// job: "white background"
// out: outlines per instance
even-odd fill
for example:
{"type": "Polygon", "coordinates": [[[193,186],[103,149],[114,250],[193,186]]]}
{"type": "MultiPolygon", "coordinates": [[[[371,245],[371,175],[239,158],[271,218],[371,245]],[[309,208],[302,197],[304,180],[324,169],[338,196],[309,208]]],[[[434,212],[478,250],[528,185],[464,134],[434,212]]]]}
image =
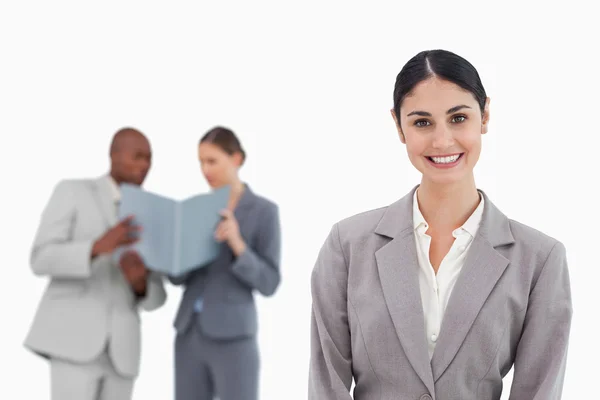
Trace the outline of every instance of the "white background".
{"type": "MultiPolygon", "coordinates": [[[[153,144],[154,163],[145,188],[178,199],[207,189],[196,159],[196,142],[213,125],[224,124],[238,133],[249,155],[241,176],[257,191],[280,204],[283,233],[283,282],[275,297],[259,300],[262,363],[261,400],[305,399],[309,350],[310,274],[318,251],[332,224],[343,217],[394,202],[418,183],[419,176],[409,162],[389,114],[395,76],[410,57],[423,49],[442,48],[457,52],[475,65],[492,100],[490,131],[484,138],[482,157],[476,171],[477,183],[508,216],[558,238],[567,246],[575,312],[563,399],[574,399],[595,387],[600,352],[597,343],[599,261],[597,256],[599,215],[597,197],[599,132],[597,119],[600,64],[594,42],[600,35],[591,5],[573,0],[558,6],[480,2],[445,2],[441,5],[421,1],[353,4],[306,0],[293,2],[125,2],[5,1],[0,6],[0,64],[1,200],[3,285],[1,291],[0,398],[48,399],[48,366],[21,346],[45,283],[29,271],[28,254],[41,212],[55,183],[62,178],[95,177],[108,171],[108,145],[114,131],[129,124],[145,132],[153,144]]],[[[180,295],[179,289],[170,286],[167,306],[143,316],[143,369],[136,385],[135,399],[171,399],[173,391],[172,373],[173,319],[180,295]]]]}

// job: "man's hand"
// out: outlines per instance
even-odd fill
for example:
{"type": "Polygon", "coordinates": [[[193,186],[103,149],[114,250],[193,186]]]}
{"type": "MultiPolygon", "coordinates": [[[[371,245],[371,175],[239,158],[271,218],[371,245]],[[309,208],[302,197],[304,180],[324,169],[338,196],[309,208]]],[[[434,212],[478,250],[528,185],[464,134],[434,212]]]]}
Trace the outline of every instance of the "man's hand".
{"type": "Polygon", "coordinates": [[[139,240],[138,234],[142,228],[133,224],[133,216],[128,216],[104,233],[105,234],[95,242],[92,249],[92,258],[102,254],[112,253],[116,249],[121,246],[133,244],[139,240]]]}
{"type": "Polygon", "coordinates": [[[135,293],[139,296],[143,296],[145,295],[148,272],[142,259],[136,251],[127,251],[121,256],[120,263],[121,270],[124,276],[131,286],[135,293]]]}

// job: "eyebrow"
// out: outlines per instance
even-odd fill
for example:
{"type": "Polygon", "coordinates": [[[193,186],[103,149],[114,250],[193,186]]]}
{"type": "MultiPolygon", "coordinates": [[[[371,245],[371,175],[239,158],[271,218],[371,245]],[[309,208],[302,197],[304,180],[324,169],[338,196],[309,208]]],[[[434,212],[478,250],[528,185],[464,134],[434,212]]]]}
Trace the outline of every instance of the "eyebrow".
{"type": "MultiPolygon", "coordinates": [[[[429,117],[433,116],[431,114],[431,113],[424,111],[413,111],[406,115],[409,117],[415,115],[429,117]]],[[[468,109],[472,108],[466,105],[458,105],[447,110],[446,114],[451,114],[456,112],[464,108],[470,108],[468,109]]]]}

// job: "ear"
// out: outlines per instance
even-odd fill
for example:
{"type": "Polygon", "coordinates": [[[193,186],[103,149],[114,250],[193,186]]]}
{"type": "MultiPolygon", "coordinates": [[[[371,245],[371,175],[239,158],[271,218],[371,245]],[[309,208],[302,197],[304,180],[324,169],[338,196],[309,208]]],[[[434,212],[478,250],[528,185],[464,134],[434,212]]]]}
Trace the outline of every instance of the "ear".
{"type": "Polygon", "coordinates": [[[406,142],[405,137],[403,133],[402,129],[398,120],[394,109],[391,109],[390,112],[394,121],[399,134],[400,140],[404,145],[406,142]]]}
{"type": "Polygon", "coordinates": [[[243,156],[241,152],[236,152],[231,156],[233,161],[236,166],[236,167],[240,168],[243,163],[243,156]]]}
{"type": "Polygon", "coordinates": [[[110,162],[110,166],[111,170],[113,169],[117,169],[120,161],[120,156],[118,152],[113,152],[115,153],[111,153],[109,157],[110,162]]]}
{"type": "Polygon", "coordinates": [[[488,127],[490,115],[490,110],[489,106],[490,102],[490,98],[488,97],[487,96],[482,117],[482,128],[481,133],[485,135],[488,131],[488,127]]]}

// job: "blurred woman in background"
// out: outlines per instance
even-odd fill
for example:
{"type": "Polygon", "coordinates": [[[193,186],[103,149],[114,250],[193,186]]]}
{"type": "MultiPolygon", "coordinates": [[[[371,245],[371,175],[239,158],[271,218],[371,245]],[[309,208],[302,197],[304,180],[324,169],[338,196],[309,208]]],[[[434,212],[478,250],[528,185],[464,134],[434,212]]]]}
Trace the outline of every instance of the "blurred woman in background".
{"type": "Polygon", "coordinates": [[[221,400],[258,400],[260,358],[257,340],[257,313],[254,296],[256,291],[268,297],[274,294],[280,283],[280,226],[278,208],[276,204],[254,193],[247,184],[240,180],[238,172],[245,160],[246,155],[236,135],[230,130],[223,127],[215,127],[205,134],[199,142],[198,155],[202,172],[210,187],[214,189],[229,185],[231,189],[229,203],[215,232],[215,238],[223,244],[220,254],[215,261],[180,278],[169,278],[173,284],[184,286],[184,292],[175,321],[176,334],[175,347],[175,400],[211,400],[217,397],[221,400]]]}

